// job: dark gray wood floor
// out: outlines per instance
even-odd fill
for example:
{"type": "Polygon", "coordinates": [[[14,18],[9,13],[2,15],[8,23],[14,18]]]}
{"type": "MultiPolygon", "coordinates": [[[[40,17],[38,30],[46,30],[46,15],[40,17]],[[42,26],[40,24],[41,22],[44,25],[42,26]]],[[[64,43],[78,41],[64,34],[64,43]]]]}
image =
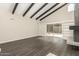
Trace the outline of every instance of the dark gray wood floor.
{"type": "Polygon", "coordinates": [[[72,48],[74,47],[70,45],[67,45],[65,40],[61,38],[55,37],[34,37],[32,38],[24,39],[11,42],[3,44],[0,44],[1,49],[2,47],[2,51],[1,54],[2,52],[5,56],[6,53],[6,55],[17,56],[45,56],[49,53],[52,53],[58,56],[79,56],[79,49],[72,48]]]}

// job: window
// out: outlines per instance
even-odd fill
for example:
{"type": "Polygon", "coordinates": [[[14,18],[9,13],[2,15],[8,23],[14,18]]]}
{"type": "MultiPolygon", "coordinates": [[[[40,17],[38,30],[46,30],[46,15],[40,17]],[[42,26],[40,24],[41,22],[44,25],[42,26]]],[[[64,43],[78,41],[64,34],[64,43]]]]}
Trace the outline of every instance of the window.
{"type": "Polygon", "coordinates": [[[76,4],[72,3],[68,5],[68,12],[70,12],[74,11],[75,5],[76,4]]]}
{"type": "Polygon", "coordinates": [[[47,33],[62,33],[62,25],[60,24],[47,24],[47,33]]]}

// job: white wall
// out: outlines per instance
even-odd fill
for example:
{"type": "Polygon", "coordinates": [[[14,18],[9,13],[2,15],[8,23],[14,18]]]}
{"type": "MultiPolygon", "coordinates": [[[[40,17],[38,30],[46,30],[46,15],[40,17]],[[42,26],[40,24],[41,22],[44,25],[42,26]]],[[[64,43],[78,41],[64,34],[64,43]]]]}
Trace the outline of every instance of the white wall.
{"type": "Polygon", "coordinates": [[[43,36],[47,36],[47,29],[46,31],[47,27],[46,29],[47,24],[51,24],[60,23],[62,24],[62,34],[64,39],[67,40],[67,44],[79,45],[79,43],[74,42],[73,39],[73,30],[69,30],[69,26],[71,26],[75,25],[74,22],[74,12],[68,12],[67,8],[68,9],[67,5],[68,6],[67,4],[66,6],[57,11],[43,20],[44,21],[40,22],[39,27],[39,34],[43,36]]]}
{"type": "Polygon", "coordinates": [[[32,19],[31,19],[28,17],[23,18],[22,16],[18,16],[14,14],[13,16],[11,13],[11,11],[9,11],[9,5],[11,4],[5,4],[7,3],[3,4],[0,4],[0,43],[3,43],[16,40],[22,39],[30,37],[37,36],[38,34],[38,22],[32,19]]]}

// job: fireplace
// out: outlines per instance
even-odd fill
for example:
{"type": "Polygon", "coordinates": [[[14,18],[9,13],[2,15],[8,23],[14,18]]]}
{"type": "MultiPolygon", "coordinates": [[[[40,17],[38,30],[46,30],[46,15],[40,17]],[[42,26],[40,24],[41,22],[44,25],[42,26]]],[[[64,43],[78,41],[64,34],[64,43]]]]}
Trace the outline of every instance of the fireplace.
{"type": "Polygon", "coordinates": [[[75,26],[70,26],[69,29],[74,31],[73,36],[74,34],[74,42],[79,42],[79,3],[75,3],[74,10],[74,16],[75,26]]]}
{"type": "Polygon", "coordinates": [[[70,26],[69,29],[74,31],[74,40],[75,42],[79,42],[79,26],[70,26]]]}

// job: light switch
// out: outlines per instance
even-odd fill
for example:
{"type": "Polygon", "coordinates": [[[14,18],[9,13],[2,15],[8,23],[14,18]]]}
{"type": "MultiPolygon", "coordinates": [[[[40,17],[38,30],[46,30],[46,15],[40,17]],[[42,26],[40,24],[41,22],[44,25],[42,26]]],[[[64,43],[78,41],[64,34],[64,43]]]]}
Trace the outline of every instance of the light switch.
{"type": "Polygon", "coordinates": [[[0,51],[1,53],[1,49],[0,47],[0,51]]]}

